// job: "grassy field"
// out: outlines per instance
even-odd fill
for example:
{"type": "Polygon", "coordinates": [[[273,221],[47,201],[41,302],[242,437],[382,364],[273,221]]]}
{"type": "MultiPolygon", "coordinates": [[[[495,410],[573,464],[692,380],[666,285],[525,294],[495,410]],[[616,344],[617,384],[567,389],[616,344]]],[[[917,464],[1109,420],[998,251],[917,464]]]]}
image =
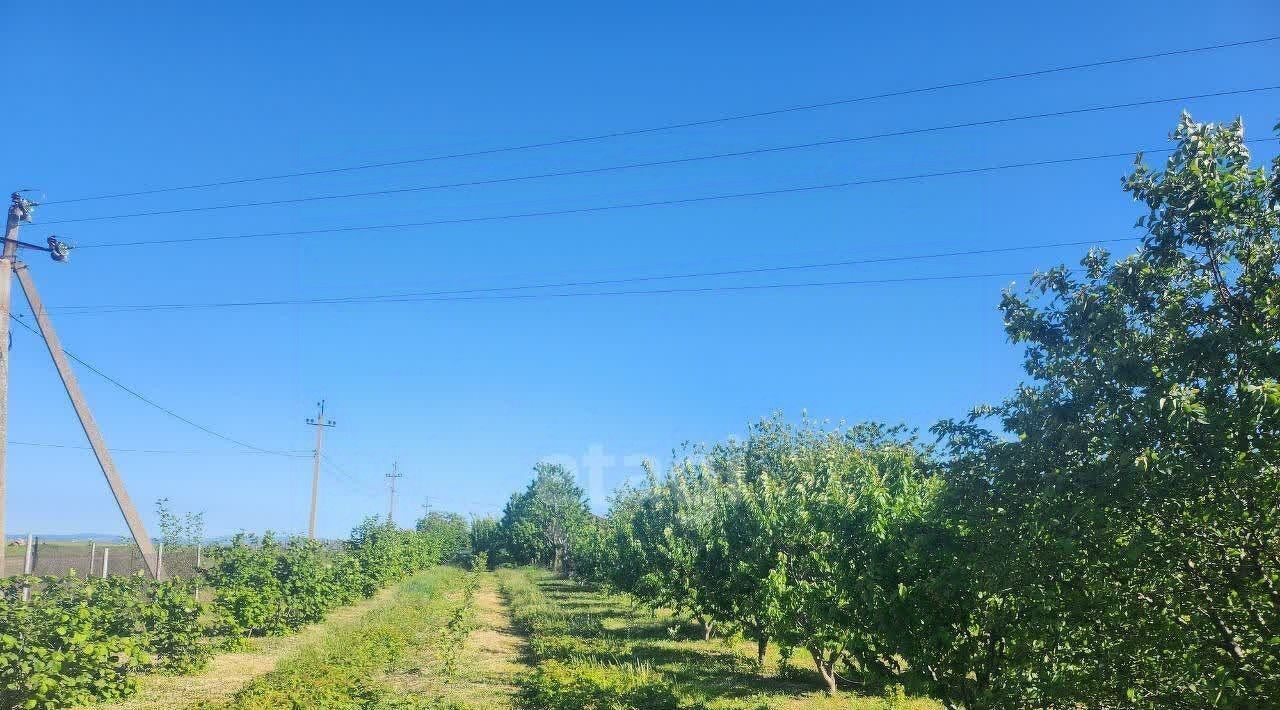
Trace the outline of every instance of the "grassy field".
{"type": "Polygon", "coordinates": [[[469,607],[470,600],[462,600],[465,572],[454,568],[440,567],[414,577],[393,588],[388,601],[363,614],[355,623],[335,629],[320,641],[279,662],[271,672],[261,676],[241,688],[227,702],[205,706],[241,710],[262,710],[278,708],[418,708],[439,706],[416,694],[405,692],[390,681],[397,676],[429,672],[417,659],[426,649],[438,649],[439,635],[461,604],[469,607]]]}
{"type": "Polygon", "coordinates": [[[739,640],[702,640],[696,629],[682,626],[668,616],[632,608],[626,600],[533,570],[499,570],[503,591],[510,603],[518,628],[529,634],[526,658],[537,670],[522,681],[523,695],[531,705],[545,708],[674,707],[702,707],[718,710],[813,709],[817,708],[935,710],[941,706],[928,699],[859,696],[849,691],[830,698],[820,691],[818,675],[811,669],[790,664],[780,666],[776,648],[771,650],[763,670],[755,666],[755,643],[739,640]]]}
{"type": "Polygon", "coordinates": [[[524,641],[513,628],[506,604],[499,594],[496,574],[490,573],[481,576],[473,604],[473,614],[466,638],[459,646],[454,671],[446,672],[439,648],[428,645],[420,647],[397,672],[386,675],[384,680],[397,690],[402,698],[413,698],[420,706],[460,708],[510,708],[515,706],[516,683],[529,669],[525,656],[524,641]]]}
{"type": "MultiPolygon", "coordinates": [[[[322,622],[289,636],[252,639],[245,651],[218,654],[204,672],[190,676],[149,676],[141,679],[138,695],[123,703],[89,705],[82,710],[175,710],[179,708],[313,708],[372,707],[370,699],[394,700],[398,692],[382,680],[410,653],[430,639],[465,573],[455,568],[441,567],[416,575],[360,603],[334,611],[322,622]]],[[[386,707],[419,707],[415,705],[390,704],[386,707]]]]}
{"type": "Polygon", "coordinates": [[[530,569],[477,574],[440,566],[413,577],[292,636],[253,640],[248,650],[218,655],[204,673],[183,677],[144,677],[137,696],[124,703],[91,707],[125,710],[313,708],[453,709],[510,708],[590,710],[688,708],[715,710],[821,709],[884,710],[935,710],[939,705],[927,700],[861,696],[848,692],[830,698],[820,691],[816,673],[806,667],[780,664],[775,648],[762,669],[755,666],[753,643],[740,640],[702,640],[694,628],[681,625],[669,616],[632,608],[625,599],[530,569]]]}

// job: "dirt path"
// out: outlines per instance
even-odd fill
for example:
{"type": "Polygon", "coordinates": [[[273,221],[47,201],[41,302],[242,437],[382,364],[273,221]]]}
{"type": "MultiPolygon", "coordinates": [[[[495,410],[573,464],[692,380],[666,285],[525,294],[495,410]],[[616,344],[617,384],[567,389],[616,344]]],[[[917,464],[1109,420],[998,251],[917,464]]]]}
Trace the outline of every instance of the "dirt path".
{"type": "Polygon", "coordinates": [[[245,651],[217,654],[204,672],[189,676],[147,676],[140,679],[138,694],[121,703],[88,705],[84,710],[103,710],[119,708],[123,710],[167,710],[225,701],[250,681],[273,670],[280,660],[316,643],[336,629],[356,623],[369,612],[388,603],[395,587],[379,591],[373,598],[333,611],[325,621],[308,627],[291,636],[251,639],[251,648],[245,651]]]}
{"type": "Polygon", "coordinates": [[[417,657],[414,671],[390,681],[402,692],[426,696],[472,708],[511,708],[514,704],[516,678],[530,668],[522,661],[524,641],[512,627],[509,610],[499,593],[495,574],[487,573],[483,577],[474,601],[476,628],[468,635],[461,653],[458,676],[452,679],[444,679],[439,672],[440,662],[433,649],[417,657]]]}

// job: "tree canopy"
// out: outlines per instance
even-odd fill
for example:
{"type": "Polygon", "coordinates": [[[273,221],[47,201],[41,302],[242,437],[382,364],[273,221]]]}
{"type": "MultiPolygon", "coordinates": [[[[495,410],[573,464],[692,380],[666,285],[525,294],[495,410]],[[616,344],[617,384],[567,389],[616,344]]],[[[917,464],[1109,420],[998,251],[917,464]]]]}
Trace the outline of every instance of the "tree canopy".
{"type": "Polygon", "coordinates": [[[935,443],[923,443],[910,431],[880,424],[790,423],[776,416],[751,425],[745,438],[681,451],[667,470],[617,494],[605,519],[590,517],[580,491],[562,468],[540,465],[528,490],[512,497],[500,526],[511,559],[554,565],[700,622],[705,634],[745,632],[765,650],[770,643],[811,658],[827,687],[900,683],[954,708],[1069,707],[1256,707],[1280,696],[1280,287],[1280,165],[1253,166],[1241,124],[1199,124],[1184,114],[1171,136],[1175,148],[1159,170],[1138,159],[1121,187],[1142,205],[1140,248],[1122,259],[1093,249],[1075,267],[1059,266],[1036,274],[1027,289],[1006,291],[1000,303],[1006,333],[1023,350],[1026,379],[1006,400],[934,426],[935,443]]]}

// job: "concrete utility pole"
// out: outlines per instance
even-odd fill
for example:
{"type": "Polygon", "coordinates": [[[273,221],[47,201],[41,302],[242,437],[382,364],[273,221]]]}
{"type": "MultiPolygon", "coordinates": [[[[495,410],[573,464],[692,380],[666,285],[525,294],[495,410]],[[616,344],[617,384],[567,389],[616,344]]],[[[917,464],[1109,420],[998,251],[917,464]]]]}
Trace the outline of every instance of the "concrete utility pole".
{"type": "Polygon", "coordinates": [[[316,527],[318,492],[319,478],[322,454],[323,432],[326,427],[336,427],[335,421],[325,419],[325,401],[321,400],[318,404],[318,413],[315,419],[309,418],[305,420],[307,424],[315,426],[316,430],[316,442],[314,452],[312,489],[308,533],[309,539],[316,540],[316,527]]]}
{"type": "Polygon", "coordinates": [[[388,524],[394,525],[394,517],[397,480],[405,475],[398,472],[398,462],[393,464],[392,472],[385,475],[390,483],[390,496],[388,518],[388,524]]]}
{"type": "MultiPolygon", "coordinates": [[[[158,561],[153,545],[117,471],[105,442],[93,418],[63,349],[41,301],[27,266],[16,259],[17,247],[48,252],[55,261],[67,261],[70,248],[51,236],[47,241],[48,247],[18,241],[18,223],[29,221],[35,204],[16,192],[11,195],[4,246],[0,258],[0,378],[0,402],[6,402],[7,398],[11,274],[15,272],[37,322],[38,327],[88,440],[149,572],[153,578],[158,578],[158,561]]],[[[3,444],[7,436],[7,403],[0,406],[0,511],[3,511],[3,444]]],[[[3,554],[3,527],[0,521],[0,561],[3,554]]]]}
{"type": "Polygon", "coordinates": [[[7,212],[5,239],[0,260],[0,577],[5,574],[7,539],[5,533],[7,426],[7,413],[10,330],[11,278],[18,242],[20,224],[30,219],[32,204],[15,192],[11,197],[11,204],[7,212]]]}
{"type": "Polygon", "coordinates": [[[117,470],[105,441],[93,417],[57,335],[47,315],[26,264],[19,262],[14,270],[32,311],[42,336],[69,398],[120,510],[141,554],[145,565],[152,578],[160,579],[159,560],[153,544],[117,470]]]}

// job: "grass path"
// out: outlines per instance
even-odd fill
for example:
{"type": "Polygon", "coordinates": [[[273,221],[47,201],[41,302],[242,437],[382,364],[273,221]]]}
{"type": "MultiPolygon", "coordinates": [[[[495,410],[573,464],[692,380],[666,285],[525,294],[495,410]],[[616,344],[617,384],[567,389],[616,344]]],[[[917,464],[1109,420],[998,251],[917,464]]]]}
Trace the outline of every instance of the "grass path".
{"type": "Polygon", "coordinates": [[[915,698],[891,701],[886,698],[843,691],[832,698],[824,694],[816,672],[796,657],[793,664],[781,664],[777,649],[771,647],[763,669],[755,667],[755,642],[742,640],[702,639],[698,630],[667,615],[634,608],[624,599],[569,581],[557,579],[540,570],[502,570],[508,590],[522,584],[521,575],[531,581],[537,590],[514,595],[516,619],[522,619],[522,605],[538,609],[533,616],[553,619],[543,626],[552,632],[532,635],[529,644],[538,656],[538,667],[560,678],[570,678],[549,697],[573,696],[573,700],[562,705],[544,703],[549,708],[583,707],[582,699],[605,700],[595,688],[628,687],[652,675],[671,685],[687,706],[719,710],[884,710],[938,710],[941,706],[929,699],[915,698]]]}
{"type": "Polygon", "coordinates": [[[493,572],[482,575],[474,600],[474,625],[461,648],[456,677],[446,678],[440,671],[441,662],[436,649],[424,646],[401,673],[391,674],[387,680],[404,697],[415,697],[418,705],[428,707],[512,708],[517,687],[514,681],[530,668],[524,660],[524,642],[513,627],[507,605],[499,594],[497,581],[493,572]]]}
{"type": "Polygon", "coordinates": [[[412,577],[394,588],[389,602],[368,612],[350,625],[336,630],[317,643],[278,663],[275,669],[243,687],[225,704],[212,706],[232,710],[273,710],[277,708],[317,709],[406,708],[430,708],[438,706],[405,693],[387,681],[388,673],[402,669],[420,650],[437,646],[448,619],[462,605],[467,573],[452,567],[438,567],[412,577]]]}
{"type": "Polygon", "coordinates": [[[89,705],[83,710],[170,710],[181,708],[311,708],[370,707],[381,698],[394,696],[394,691],[370,680],[384,669],[394,664],[403,652],[429,640],[440,623],[465,573],[453,568],[439,567],[416,575],[361,602],[332,612],[324,622],[310,626],[291,636],[251,640],[248,651],[218,654],[204,672],[189,676],[148,676],[141,679],[137,695],[122,703],[89,705]]]}
{"type": "Polygon", "coordinates": [[[220,654],[212,659],[208,668],[200,673],[188,676],[151,675],[140,678],[138,694],[126,701],[85,706],[82,710],[167,710],[225,701],[249,682],[273,670],[280,661],[318,643],[331,634],[359,623],[367,614],[390,603],[395,587],[380,590],[375,596],[350,606],[335,610],[321,623],[311,625],[290,636],[251,639],[247,650],[220,654]]]}

